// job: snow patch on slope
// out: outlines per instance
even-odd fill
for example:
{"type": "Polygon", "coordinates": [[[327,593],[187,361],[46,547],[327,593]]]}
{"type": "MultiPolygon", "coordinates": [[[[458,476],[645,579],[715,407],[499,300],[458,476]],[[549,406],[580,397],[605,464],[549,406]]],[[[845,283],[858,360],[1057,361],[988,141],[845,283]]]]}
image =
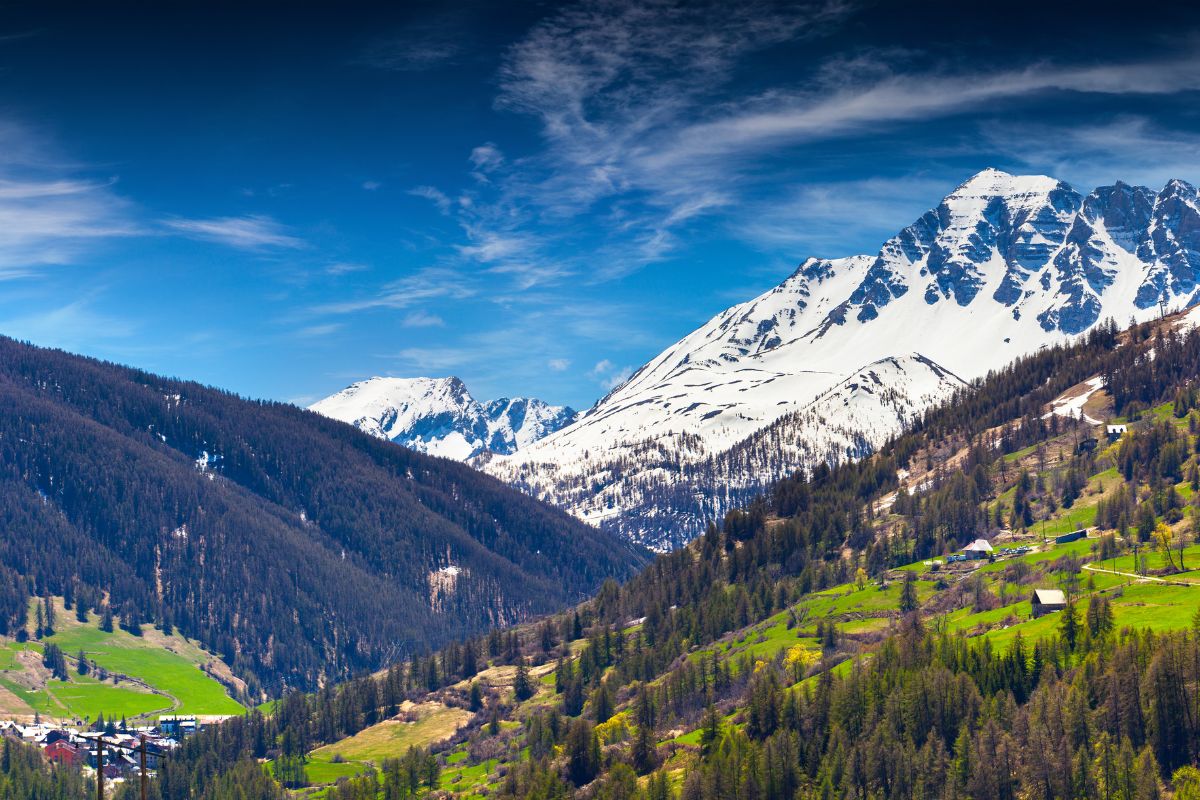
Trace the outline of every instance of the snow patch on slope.
{"type": "Polygon", "coordinates": [[[1051,410],[1044,415],[1043,419],[1056,415],[1076,419],[1082,417],[1089,425],[1099,425],[1102,421],[1094,419],[1083,412],[1084,407],[1093,394],[1103,388],[1103,377],[1097,376],[1085,382],[1087,388],[1082,392],[1074,395],[1057,398],[1051,404],[1051,410]]]}

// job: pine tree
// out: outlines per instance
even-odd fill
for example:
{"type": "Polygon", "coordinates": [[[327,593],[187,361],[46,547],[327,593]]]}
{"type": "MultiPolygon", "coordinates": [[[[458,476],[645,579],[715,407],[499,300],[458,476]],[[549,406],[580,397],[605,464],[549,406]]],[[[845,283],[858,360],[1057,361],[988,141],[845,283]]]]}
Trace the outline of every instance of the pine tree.
{"type": "Polygon", "coordinates": [[[647,725],[639,725],[631,751],[631,757],[634,768],[641,775],[647,774],[657,768],[659,763],[655,738],[652,728],[647,725]]]}
{"type": "Polygon", "coordinates": [[[51,600],[48,596],[43,598],[44,618],[44,623],[43,636],[52,636],[55,631],[55,611],[51,600]]]}
{"type": "Polygon", "coordinates": [[[473,681],[470,685],[469,696],[469,710],[473,712],[478,712],[483,706],[483,696],[478,682],[473,681]]]}
{"type": "Polygon", "coordinates": [[[614,703],[610,688],[606,682],[602,682],[598,688],[592,693],[591,702],[592,712],[597,723],[602,723],[607,721],[612,717],[614,710],[614,703]]]}
{"type": "Polygon", "coordinates": [[[568,678],[567,673],[569,667],[563,656],[560,655],[557,661],[555,672],[555,690],[556,694],[561,694],[564,692],[568,678]]]}
{"type": "Polygon", "coordinates": [[[1100,638],[1109,633],[1114,628],[1114,616],[1109,598],[1104,595],[1097,594],[1093,596],[1089,604],[1086,617],[1088,633],[1092,638],[1100,638]]]}
{"type": "Polygon", "coordinates": [[[566,755],[568,778],[575,786],[580,787],[589,783],[596,777],[600,764],[599,743],[592,725],[586,718],[579,718],[570,724],[564,744],[564,750],[566,755]]]}
{"type": "Polygon", "coordinates": [[[710,699],[706,707],[701,724],[700,744],[702,756],[708,756],[720,739],[722,730],[722,717],[710,699]]]}
{"type": "Polygon", "coordinates": [[[490,735],[495,736],[500,733],[501,728],[500,721],[501,721],[499,705],[493,703],[491,716],[489,721],[488,730],[490,735]]]}
{"type": "Polygon", "coordinates": [[[916,587],[916,576],[913,571],[906,572],[899,600],[899,607],[902,613],[910,613],[916,611],[919,607],[919,602],[916,587]]]}
{"type": "Polygon", "coordinates": [[[1158,765],[1148,745],[1143,748],[1138,758],[1136,775],[1137,795],[1138,800],[1158,800],[1161,796],[1161,786],[1159,775],[1158,765]]]}
{"type": "Polygon", "coordinates": [[[469,679],[474,677],[478,672],[478,666],[476,646],[474,641],[468,641],[464,647],[461,673],[464,678],[469,679]]]}
{"type": "Polygon", "coordinates": [[[574,717],[582,713],[585,699],[583,688],[583,680],[581,676],[575,675],[568,679],[562,695],[562,713],[566,716],[574,717]]]}
{"type": "Polygon", "coordinates": [[[651,775],[647,783],[645,794],[646,800],[672,800],[673,797],[671,787],[670,779],[665,771],[659,771],[651,775]]]}
{"type": "Polygon", "coordinates": [[[1059,623],[1060,632],[1070,651],[1074,651],[1078,637],[1080,626],[1078,607],[1076,601],[1069,595],[1066,604],[1062,611],[1059,623]]]}
{"type": "Polygon", "coordinates": [[[518,701],[523,701],[527,700],[533,696],[536,690],[530,678],[528,666],[524,658],[521,658],[518,663],[514,679],[514,693],[518,701]]]}

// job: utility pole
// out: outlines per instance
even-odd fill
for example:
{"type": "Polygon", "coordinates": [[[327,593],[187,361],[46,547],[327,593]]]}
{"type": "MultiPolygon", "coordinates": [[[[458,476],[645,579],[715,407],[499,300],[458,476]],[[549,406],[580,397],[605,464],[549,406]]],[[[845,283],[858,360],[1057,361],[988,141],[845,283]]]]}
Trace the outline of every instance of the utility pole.
{"type": "MultiPolygon", "coordinates": [[[[112,747],[132,751],[136,750],[139,754],[140,770],[140,792],[142,800],[147,800],[148,794],[147,755],[147,739],[144,733],[139,735],[140,742],[137,748],[115,742],[107,743],[112,747]]],[[[97,800],[104,800],[104,747],[106,743],[102,734],[97,737],[97,767],[96,771],[97,783],[97,800]]]]}
{"type": "Polygon", "coordinates": [[[140,790],[141,800],[147,800],[147,784],[148,780],[147,775],[146,740],[145,734],[140,734],[140,741],[139,755],[140,765],[140,790]]]}

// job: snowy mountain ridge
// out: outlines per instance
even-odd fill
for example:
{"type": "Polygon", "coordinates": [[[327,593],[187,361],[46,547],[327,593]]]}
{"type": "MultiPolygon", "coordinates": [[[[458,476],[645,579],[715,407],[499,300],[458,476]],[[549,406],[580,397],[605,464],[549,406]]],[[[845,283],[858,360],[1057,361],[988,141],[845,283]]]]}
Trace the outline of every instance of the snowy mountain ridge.
{"type": "Polygon", "coordinates": [[[430,454],[463,461],[484,452],[511,454],[573,421],[577,413],[568,407],[552,406],[541,400],[528,398],[503,398],[481,403],[471,396],[465,384],[458,378],[399,378],[375,377],[354,384],[310,406],[310,410],[354,425],[367,433],[430,454]]]}
{"type": "Polygon", "coordinates": [[[934,208],[886,242],[876,254],[828,260],[810,258],[776,288],[720,314],[662,352],[573,423],[510,455],[479,457],[480,468],[590,520],[654,547],[673,547],[701,530],[705,522],[783,475],[824,461],[861,457],[896,433],[907,420],[967,382],[1045,345],[1068,340],[1106,318],[1142,320],[1200,302],[1200,192],[1176,179],[1159,191],[1119,183],[1082,195],[1065,183],[1046,176],[1015,176],[989,168],[966,181],[934,208]]]}

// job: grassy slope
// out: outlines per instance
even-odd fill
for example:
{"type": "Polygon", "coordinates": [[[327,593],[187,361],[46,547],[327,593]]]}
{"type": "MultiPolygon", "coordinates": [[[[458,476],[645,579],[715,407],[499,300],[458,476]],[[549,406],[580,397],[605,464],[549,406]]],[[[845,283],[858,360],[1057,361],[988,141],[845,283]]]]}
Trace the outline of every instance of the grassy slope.
{"type": "Polygon", "coordinates": [[[160,713],[235,714],[245,709],[226,693],[224,685],[200,669],[201,665],[217,663],[215,657],[180,636],[166,636],[148,626],[140,638],[117,628],[112,634],[99,630],[97,615],[90,615],[88,623],[82,623],[56,599],[55,635],[22,644],[11,641],[0,643],[0,686],[9,691],[0,695],[0,714],[23,716],[37,712],[45,716],[93,719],[99,714],[130,717],[160,713]],[[69,679],[66,683],[49,678],[38,666],[44,643],[56,643],[68,658],[69,679]],[[111,673],[122,676],[118,682],[97,680],[92,674],[82,676],[75,670],[77,653],[82,649],[88,659],[111,673]]]}
{"type": "Polygon", "coordinates": [[[339,755],[348,761],[363,761],[378,765],[383,759],[401,756],[410,746],[427,746],[448,737],[471,717],[470,713],[461,709],[450,708],[430,703],[413,709],[419,718],[411,723],[392,718],[365,729],[354,736],[313,751],[312,758],[321,761],[339,755]]]}
{"type": "MultiPolygon", "coordinates": [[[[995,562],[970,565],[973,573],[982,576],[988,590],[999,596],[1008,566],[1022,560],[1033,570],[1032,578],[1025,585],[1004,587],[1008,593],[1005,605],[976,613],[969,606],[944,613],[931,613],[929,607],[937,591],[933,585],[938,576],[922,561],[892,571],[892,579],[885,588],[874,582],[861,589],[849,583],[810,594],[793,607],[802,624],[790,632],[783,621],[788,613],[778,614],[705,649],[730,658],[749,651],[756,659],[769,658],[798,644],[819,652],[819,642],[804,638],[816,618],[835,623],[844,634],[856,634],[889,628],[898,615],[900,578],[906,571],[918,574],[917,593],[930,623],[969,637],[987,637],[996,647],[1007,647],[1020,632],[1027,643],[1059,632],[1061,616],[1053,613],[1034,620],[1029,599],[1033,588],[1058,588],[1068,576],[1053,569],[1061,558],[1070,555],[1098,570],[1134,571],[1134,560],[1131,551],[1103,562],[1098,560],[1098,536],[1065,544],[1042,543],[1042,536],[1051,537],[1095,524],[1097,504],[1123,481],[1114,467],[1090,476],[1083,494],[1071,508],[1058,508],[1046,521],[1035,525],[1023,543],[1040,547],[1036,552],[1009,558],[1002,547],[995,562]]],[[[1184,556],[1189,572],[1171,575],[1163,582],[1082,569],[1073,574],[1080,591],[1081,624],[1092,596],[1102,592],[1110,597],[1116,626],[1164,631],[1190,627],[1200,606],[1200,543],[1185,547],[1184,556]]],[[[1010,470],[1015,462],[1029,466],[1035,461],[1036,445],[1005,457],[1010,470]]],[[[1166,558],[1160,551],[1144,549],[1145,565],[1151,572],[1166,566],[1166,558]]],[[[667,741],[690,746],[698,741],[698,731],[690,731],[667,741]]],[[[1149,411],[1145,418],[1172,419],[1169,404],[1149,411]]],[[[829,669],[842,674],[853,667],[854,660],[845,660],[829,669]]],[[[1186,502],[1192,497],[1190,486],[1182,482],[1175,489],[1186,502]]],[[[1001,494],[998,502],[1011,504],[1012,489],[1001,494]]],[[[1044,472],[1048,480],[1058,467],[1052,463],[1044,472]]],[[[857,658],[870,658],[869,648],[857,658]]],[[[1172,420],[1182,428],[1187,420],[1172,420]]],[[[815,675],[801,682],[809,684],[815,675]]]]}
{"type": "MultiPolygon", "coordinates": [[[[789,608],[690,653],[692,659],[715,657],[737,670],[747,657],[754,663],[803,651],[813,665],[798,686],[812,686],[823,669],[844,676],[859,662],[869,660],[874,643],[896,623],[902,582],[907,571],[918,575],[917,592],[927,624],[970,638],[987,638],[995,647],[1004,648],[1020,633],[1028,644],[1039,637],[1057,635],[1062,617],[1056,613],[1034,620],[1029,599],[1034,588],[1059,587],[1068,577],[1059,568],[1065,555],[1095,569],[1133,570],[1133,555],[1125,551],[1115,560],[1098,561],[1099,541],[1095,532],[1091,538],[1061,545],[1042,541],[1043,526],[1039,521],[1022,540],[998,546],[996,562],[975,562],[932,571],[925,561],[891,570],[884,582],[871,581],[862,587],[846,584],[811,593],[789,608]],[[1001,607],[975,612],[968,596],[948,602],[947,594],[968,573],[981,578],[987,591],[1003,599],[1001,607]],[[815,637],[817,621],[835,624],[844,640],[831,660],[822,661],[821,641],[815,637]],[[1023,561],[1030,574],[1018,585],[1009,585],[1010,565],[1023,561]],[[1007,553],[1017,543],[1038,546],[1038,551],[1018,556],[1007,553]]],[[[1183,554],[1192,572],[1169,576],[1169,583],[1080,569],[1070,577],[1078,586],[1081,623],[1092,598],[1101,592],[1111,598],[1116,626],[1164,631],[1189,626],[1200,604],[1200,544],[1193,544],[1183,554]]],[[[351,738],[313,751],[309,765],[310,782],[327,784],[403,752],[411,744],[430,745],[454,732],[449,713],[462,711],[441,706],[416,723],[384,722],[351,738]],[[346,759],[346,763],[332,763],[334,755],[346,759]]],[[[474,761],[465,743],[443,752],[442,789],[462,798],[481,798],[495,789],[499,780],[496,761],[474,761]]],[[[1069,509],[1056,509],[1043,524],[1047,537],[1095,525],[1097,504],[1122,482],[1115,469],[1105,468],[1090,477],[1084,492],[1069,509]]],[[[1005,459],[1010,475],[1045,458],[1044,476],[1049,483],[1061,467],[1060,455],[1074,446],[1063,441],[1046,443],[1050,456],[1034,445],[1005,459]]],[[[680,778],[699,742],[699,730],[668,731],[661,745],[670,756],[666,766],[680,778]]],[[[503,732],[513,731],[537,707],[556,701],[548,668],[533,671],[541,680],[538,693],[512,711],[502,723],[503,732]]],[[[498,689],[510,704],[512,667],[494,667],[480,672],[479,682],[498,689]]],[[[623,724],[632,729],[630,705],[625,700],[616,716],[597,730],[611,729],[619,741],[623,724]]],[[[1150,571],[1167,565],[1162,553],[1143,550],[1150,571]]],[[[725,715],[726,725],[743,725],[739,708],[725,715]]],[[[1110,445],[1097,457],[1102,467],[1117,448],[1110,445]]],[[[997,501],[1011,508],[1012,488],[1002,492],[997,501]]],[[[1180,484],[1176,489],[1186,502],[1191,496],[1190,487],[1180,484]]],[[[583,642],[572,642],[569,651],[577,657],[583,642]]],[[[476,734],[483,742],[490,736],[485,727],[476,734]]],[[[1161,407],[1146,416],[1163,417],[1161,407]]]]}

